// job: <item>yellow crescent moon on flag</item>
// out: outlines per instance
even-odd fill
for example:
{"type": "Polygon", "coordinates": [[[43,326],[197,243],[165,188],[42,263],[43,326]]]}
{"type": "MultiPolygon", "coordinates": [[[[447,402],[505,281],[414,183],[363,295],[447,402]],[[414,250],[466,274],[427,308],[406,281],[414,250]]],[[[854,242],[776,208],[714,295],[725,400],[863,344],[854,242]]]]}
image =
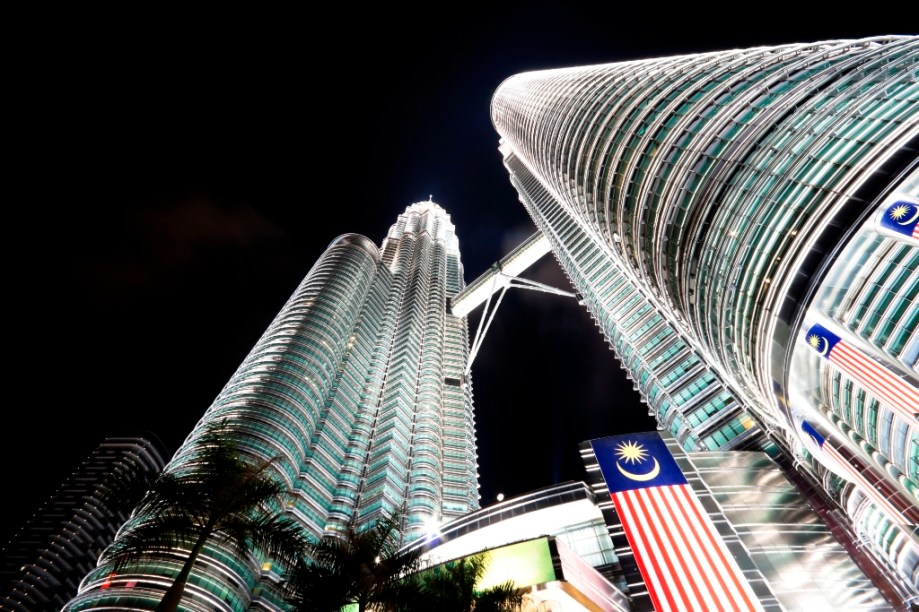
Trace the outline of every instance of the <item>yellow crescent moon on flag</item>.
{"type": "Polygon", "coordinates": [[[916,221],[919,216],[919,206],[915,205],[912,205],[914,212],[913,216],[907,220],[902,222],[897,222],[898,224],[903,225],[908,225],[916,221]]]}
{"type": "Polygon", "coordinates": [[[829,343],[826,338],[822,337],[819,337],[819,341],[822,341],[823,346],[824,346],[823,350],[817,349],[819,353],[823,356],[826,356],[829,348],[829,343]]]}
{"type": "Polygon", "coordinates": [[[617,460],[616,465],[618,470],[626,477],[632,480],[643,482],[652,480],[657,477],[660,472],[660,467],[656,459],[652,457],[654,464],[653,468],[649,472],[642,474],[636,474],[625,470],[617,460]]]}

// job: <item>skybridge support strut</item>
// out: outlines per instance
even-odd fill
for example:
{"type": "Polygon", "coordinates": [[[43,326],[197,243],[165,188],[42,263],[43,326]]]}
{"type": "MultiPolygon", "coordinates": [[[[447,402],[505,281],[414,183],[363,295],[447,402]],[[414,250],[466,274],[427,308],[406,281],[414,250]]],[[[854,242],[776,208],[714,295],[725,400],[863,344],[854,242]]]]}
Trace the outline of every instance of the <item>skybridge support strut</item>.
{"type": "Polygon", "coordinates": [[[509,276],[500,272],[496,272],[491,280],[491,290],[485,303],[472,345],[464,376],[468,377],[473,363],[482,343],[507,290],[511,287],[515,287],[579,299],[577,294],[535,281],[509,276]],[[493,296],[497,293],[498,297],[493,308],[491,308],[493,296]]]}

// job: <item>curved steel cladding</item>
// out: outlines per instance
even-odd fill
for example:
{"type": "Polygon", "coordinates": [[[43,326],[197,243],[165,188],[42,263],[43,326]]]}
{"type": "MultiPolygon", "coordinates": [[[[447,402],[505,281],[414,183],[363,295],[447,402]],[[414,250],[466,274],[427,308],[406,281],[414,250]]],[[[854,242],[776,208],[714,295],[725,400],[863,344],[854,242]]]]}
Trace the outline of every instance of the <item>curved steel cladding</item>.
{"type": "Polygon", "coordinates": [[[621,267],[608,264],[606,246],[586,234],[573,216],[550,195],[522,163],[509,150],[505,150],[505,165],[523,204],[539,229],[550,240],[553,252],[611,347],[661,428],[669,430],[685,450],[711,450],[758,447],[764,443],[762,429],[756,425],[738,397],[692,348],[683,331],[670,323],[647,295],[647,291],[631,280],[621,267]]]}
{"type": "MultiPolygon", "coordinates": [[[[224,421],[244,453],[260,460],[281,457],[274,465],[277,474],[292,490],[298,488],[302,467],[318,442],[350,433],[335,431],[324,417],[325,400],[334,386],[338,367],[348,347],[347,339],[358,318],[377,269],[379,255],[377,247],[368,239],[351,233],[333,241],[278,314],[180,448],[165,469],[176,473],[193,467],[197,441],[208,424],[224,421]]],[[[269,560],[237,556],[233,550],[207,545],[187,582],[182,606],[201,611],[248,609],[257,591],[269,592],[271,580],[265,581],[262,564],[269,560]]],[[[103,563],[85,579],[79,595],[68,605],[67,610],[122,609],[153,609],[183,564],[187,550],[147,556],[112,584],[110,564],[103,563]]],[[[324,525],[324,510],[299,502],[288,510],[300,516],[309,532],[317,534],[315,515],[323,515],[318,524],[324,525]]],[[[319,472],[309,471],[306,475],[311,490],[330,500],[329,485],[319,472]]],[[[140,515],[131,521],[144,520],[140,515]]]]}
{"type": "Polygon", "coordinates": [[[749,102],[763,117],[752,116],[742,126],[726,125],[743,149],[722,186],[711,195],[719,205],[686,234],[691,245],[683,255],[692,264],[683,267],[680,275],[689,289],[683,298],[696,298],[692,306],[693,320],[706,342],[728,367],[742,373],[744,383],[773,405],[772,392],[775,375],[771,362],[773,343],[788,343],[787,326],[795,322],[793,312],[803,310],[806,291],[800,290],[800,276],[810,276],[818,270],[813,262],[825,247],[816,242],[822,234],[827,241],[843,242],[876,193],[865,193],[861,186],[874,181],[874,171],[916,136],[917,119],[919,39],[900,38],[877,43],[868,41],[810,46],[778,63],[782,71],[749,102]]]}
{"type": "Polygon", "coordinates": [[[392,322],[387,361],[378,396],[378,403],[361,498],[362,517],[404,504],[408,512],[408,539],[423,535],[425,525],[457,516],[479,507],[472,414],[472,395],[462,377],[468,357],[468,333],[465,320],[447,314],[446,301],[465,286],[455,229],[444,209],[430,202],[411,205],[392,228],[382,247],[382,257],[392,282],[385,299],[388,321],[392,322]]]}
{"type": "Polygon", "coordinates": [[[763,404],[773,405],[768,358],[774,320],[799,259],[807,255],[814,230],[850,213],[840,193],[852,193],[876,165],[899,148],[914,125],[916,38],[887,37],[869,40],[843,41],[743,50],[519,74],[507,79],[493,96],[492,117],[497,131],[552,193],[594,234],[603,240],[678,319],[687,319],[699,342],[763,404]]]}
{"type": "Polygon", "coordinates": [[[125,480],[135,480],[146,474],[156,473],[164,467],[168,457],[158,438],[132,437],[112,437],[104,439],[22,528],[11,539],[4,549],[4,557],[0,562],[9,581],[4,592],[0,592],[0,610],[11,612],[27,612],[33,610],[58,610],[76,594],[80,581],[96,567],[100,550],[113,540],[118,529],[129,516],[130,509],[113,508],[106,500],[109,477],[114,474],[125,480]]]}
{"type": "Polygon", "coordinates": [[[919,520],[919,313],[919,231],[914,230],[919,213],[919,163],[914,158],[912,173],[893,176],[895,187],[872,207],[850,240],[833,257],[788,348],[787,384],[790,412],[795,425],[824,438],[819,446],[803,435],[798,450],[852,517],[862,538],[876,548],[915,585],[919,579],[919,541],[915,530],[919,520]]]}
{"type": "Polygon", "coordinates": [[[774,448],[837,501],[872,553],[899,573],[892,581],[915,587],[919,556],[915,531],[919,450],[917,436],[919,317],[916,277],[919,203],[915,174],[919,144],[919,36],[887,36],[868,39],[829,41],[524,73],[505,79],[492,98],[491,113],[510,178],[523,202],[662,426],[670,430],[685,449],[708,448],[718,439],[762,438],[735,428],[746,412],[765,428],[774,448]],[[740,418],[722,430],[715,427],[720,413],[740,418]],[[828,440],[821,450],[810,445],[811,432],[828,440]]]}
{"type": "MultiPolygon", "coordinates": [[[[354,517],[366,525],[387,512],[407,511],[407,540],[420,536],[431,520],[444,521],[478,508],[478,485],[471,385],[463,377],[468,359],[467,320],[446,314],[448,299],[465,287],[458,243],[449,215],[433,201],[411,204],[397,220],[380,248],[363,236],[347,233],[333,241],[297,288],[183,444],[166,469],[177,471],[192,467],[196,444],[207,423],[225,422],[246,454],[256,459],[280,458],[273,466],[294,495],[284,510],[297,518],[314,538],[335,530],[354,517]]],[[[286,609],[277,585],[282,569],[252,554],[240,557],[233,551],[212,545],[203,551],[188,582],[182,604],[190,610],[286,609]]],[[[85,579],[80,593],[65,610],[153,609],[180,568],[186,551],[170,551],[144,558],[116,582],[109,580],[110,565],[104,562],[85,579]]]]}
{"type": "Polygon", "coordinates": [[[240,424],[240,437],[252,451],[285,457],[277,464],[285,472],[283,476],[298,496],[291,510],[296,513],[311,534],[322,533],[333,496],[333,485],[345,453],[353,412],[343,409],[329,410],[329,398],[338,386],[343,364],[349,355],[353,330],[359,319],[376,276],[379,257],[378,248],[366,237],[348,234],[333,241],[275,319],[206,415],[208,419],[228,418],[240,424]]]}
{"type": "Polygon", "coordinates": [[[333,388],[340,364],[348,349],[348,338],[359,317],[375,274],[379,256],[377,248],[368,238],[349,233],[333,241],[286,303],[205,414],[196,431],[209,422],[224,420],[238,432],[238,440],[244,449],[261,459],[283,457],[277,464],[281,476],[292,488],[297,481],[311,442],[333,433],[324,417],[326,399],[333,388]]]}

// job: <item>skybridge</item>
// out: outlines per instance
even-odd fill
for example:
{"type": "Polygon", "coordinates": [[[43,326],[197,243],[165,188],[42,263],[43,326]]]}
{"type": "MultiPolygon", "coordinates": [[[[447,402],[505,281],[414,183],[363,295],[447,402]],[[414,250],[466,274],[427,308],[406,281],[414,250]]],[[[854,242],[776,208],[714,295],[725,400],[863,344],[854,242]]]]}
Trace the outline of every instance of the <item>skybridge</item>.
{"type": "Polygon", "coordinates": [[[453,297],[450,303],[451,313],[455,316],[464,317],[484,303],[484,309],[477,328],[464,374],[468,376],[473,362],[490,325],[507,289],[515,287],[577,298],[576,294],[518,276],[551,250],[549,242],[542,232],[538,231],[493,265],[490,269],[468,284],[465,289],[453,297]],[[494,294],[498,294],[497,301],[492,305],[494,294]]]}

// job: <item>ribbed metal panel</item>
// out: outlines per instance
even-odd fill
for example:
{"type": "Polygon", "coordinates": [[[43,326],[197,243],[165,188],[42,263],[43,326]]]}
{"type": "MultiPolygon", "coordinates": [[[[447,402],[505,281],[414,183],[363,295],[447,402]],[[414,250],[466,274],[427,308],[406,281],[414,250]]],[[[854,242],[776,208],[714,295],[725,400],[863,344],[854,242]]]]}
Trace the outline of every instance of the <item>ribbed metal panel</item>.
{"type": "MultiPolygon", "coordinates": [[[[448,299],[464,288],[458,241],[448,213],[431,201],[412,204],[398,218],[380,247],[361,235],[341,235],[330,244],[201,419],[167,469],[177,471],[189,468],[196,441],[209,423],[225,420],[244,451],[255,459],[280,458],[272,466],[294,495],[286,508],[314,538],[340,529],[355,516],[363,525],[397,511],[406,512],[406,541],[422,536],[427,525],[463,515],[479,507],[475,437],[471,383],[462,377],[469,355],[467,322],[447,313],[448,299]]],[[[182,605],[191,610],[285,609],[277,585],[282,568],[271,566],[270,560],[236,556],[232,551],[210,546],[203,552],[189,580],[182,605]]],[[[66,610],[123,609],[152,609],[183,562],[182,551],[141,561],[118,583],[101,588],[112,568],[104,562],[85,578],[82,591],[66,610]]]]}
{"type": "Polygon", "coordinates": [[[918,406],[891,406],[882,392],[823,358],[807,343],[806,332],[815,323],[830,329],[884,377],[907,387],[900,397],[914,398],[919,382],[919,277],[916,238],[880,230],[876,218],[901,197],[901,217],[919,209],[919,37],[891,36],[767,47],[523,73],[505,79],[493,97],[491,112],[510,177],[527,208],[659,422],[688,450],[698,449],[712,432],[732,430],[731,415],[748,415],[740,424],[762,433],[744,440],[740,428],[725,448],[763,447],[773,453],[784,452],[828,498],[838,502],[869,553],[885,562],[895,589],[912,594],[919,576],[919,541],[916,534],[919,421],[909,416],[918,406]],[[850,463],[856,478],[829,477],[831,459],[816,449],[801,428],[804,422],[817,427],[850,463]],[[877,510],[886,504],[896,508],[893,514],[877,510]]]}

